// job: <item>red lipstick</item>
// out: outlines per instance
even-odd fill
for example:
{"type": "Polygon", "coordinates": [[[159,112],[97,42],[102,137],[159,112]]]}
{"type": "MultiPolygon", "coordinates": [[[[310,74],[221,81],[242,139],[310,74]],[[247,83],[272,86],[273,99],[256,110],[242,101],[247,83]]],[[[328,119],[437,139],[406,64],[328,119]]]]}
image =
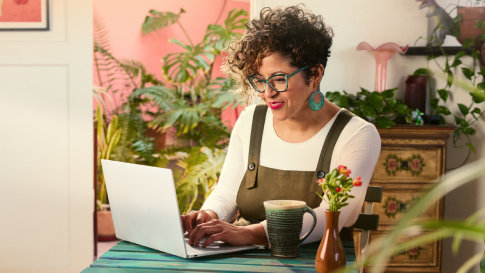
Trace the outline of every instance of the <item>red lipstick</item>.
{"type": "Polygon", "coordinates": [[[271,102],[268,104],[271,109],[274,110],[281,108],[284,104],[283,102],[271,102]]]}

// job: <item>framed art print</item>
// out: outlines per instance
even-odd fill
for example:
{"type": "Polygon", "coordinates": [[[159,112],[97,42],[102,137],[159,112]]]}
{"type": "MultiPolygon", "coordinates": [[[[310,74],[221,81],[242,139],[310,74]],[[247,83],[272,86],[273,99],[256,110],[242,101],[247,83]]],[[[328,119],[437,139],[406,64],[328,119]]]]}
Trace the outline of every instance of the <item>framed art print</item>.
{"type": "Polygon", "coordinates": [[[49,0],[0,0],[0,31],[44,31],[49,30],[49,0]]]}

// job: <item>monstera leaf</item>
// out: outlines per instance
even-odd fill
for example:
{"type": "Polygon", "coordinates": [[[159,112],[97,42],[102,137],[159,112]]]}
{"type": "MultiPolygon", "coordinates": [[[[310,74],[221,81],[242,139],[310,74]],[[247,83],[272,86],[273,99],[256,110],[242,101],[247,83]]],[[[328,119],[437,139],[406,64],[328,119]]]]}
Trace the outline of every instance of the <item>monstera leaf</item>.
{"type": "Polygon", "coordinates": [[[151,9],[149,12],[150,15],[147,15],[143,24],[142,25],[142,32],[145,34],[156,31],[163,28],[176,23],[179,19],[181,14],[185,13],[185,9],[180,9],[180,12],[177,14],[170,12],[162,12],[151,9]]]}
{"type": "Polygon", "coordinates": [[[204,39],[206,41],[214,46],[214,50],[219,52],[227,46],[229,42],[230,42],[241,35],[235,31],[245,29],[245,24],[247,21],[247,11],[243,10],[236,10],[238,9],[230,11],[223,25],[210,24],[207,29],[204,39]]]}
{"type": "Polygon", "coordinates": [[[163,59],[163,65],[162,70],[166,79],[172,82],[179,83],[183,83],[196,78],[198,71],[205,73],[211,69],[211,65],[214,61],[215,55],[211,53],[212,46],[206,44],[202,42],[194,46],[184,44],[181,40],[173,39],[169,41],[178,45],[185,50],[181,52],[167,54],[163,59]]]}

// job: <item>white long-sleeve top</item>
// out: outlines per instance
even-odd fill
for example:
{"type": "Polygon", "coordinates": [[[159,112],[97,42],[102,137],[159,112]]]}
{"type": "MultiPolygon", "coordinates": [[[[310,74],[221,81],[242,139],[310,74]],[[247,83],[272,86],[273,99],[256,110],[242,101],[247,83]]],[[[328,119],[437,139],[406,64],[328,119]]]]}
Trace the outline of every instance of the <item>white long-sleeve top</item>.
{"type": "MultiPolygon", "coordinates": [[[[351,194],[356,197],[350,200],[349,205],[341,209],[339,221],[339,230],[344,226],[351,226],[357,219],[364,201],[366,191],[379,155],[381,146],[380,137],[374,125],[354,115],[342,131],[333,151],[330,167],[331,171],[339,165],[346,165],[351,171],[351,177],[361,176],[363,185],[352,189],[351,194]]],[[[251,129],[255,105],[251,105],[245,108],[236,122],[231,135],[227,155],[220,176],[218,184],[200,209],[209,209],[215,212],[220,220],[229,221],[234,217],[237,210],[236,199],[240,184],[247,169],[251,129]]],[[[283,170],[314,171],[318,163],[320,152],[329,131],[337,116],[336,115],[317,133],[312,138],[300,143],[289,143],[279,138],[274,130],[272,112],[268,109],[266,116],[260,154],[260,165],[271,168],[283,170]]],[[[326,221],[324,211],[328,209],[328,205],[324,200],[315,210],[317,217],[316,227],[304,243],[310,243],[321,239],[323,235],[326,221]]],[[[303,223],[302,234],[307,234],[314,220],[311,215],[305,213],[303,223]]],[[[267,223],[263,220],[263,225],[267,236],[267,223]]]]}

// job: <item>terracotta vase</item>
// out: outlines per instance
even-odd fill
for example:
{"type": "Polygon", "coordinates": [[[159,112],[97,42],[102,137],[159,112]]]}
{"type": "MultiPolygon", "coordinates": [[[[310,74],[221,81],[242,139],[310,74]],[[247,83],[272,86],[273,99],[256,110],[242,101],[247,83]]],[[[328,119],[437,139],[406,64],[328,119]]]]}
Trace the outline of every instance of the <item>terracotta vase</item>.
{"type": "Polygon", "coordinates": [[[335,211],[337,212],[327,210],[325,211],[326,219],[326,225],[324,234],[315,257],[315,265],[317,273],[329,273],[334,271],[339,268],[344,267],[346,264],[344,247],[343,246],[338,228],[338,223],[340,211],[335,211]]]}

